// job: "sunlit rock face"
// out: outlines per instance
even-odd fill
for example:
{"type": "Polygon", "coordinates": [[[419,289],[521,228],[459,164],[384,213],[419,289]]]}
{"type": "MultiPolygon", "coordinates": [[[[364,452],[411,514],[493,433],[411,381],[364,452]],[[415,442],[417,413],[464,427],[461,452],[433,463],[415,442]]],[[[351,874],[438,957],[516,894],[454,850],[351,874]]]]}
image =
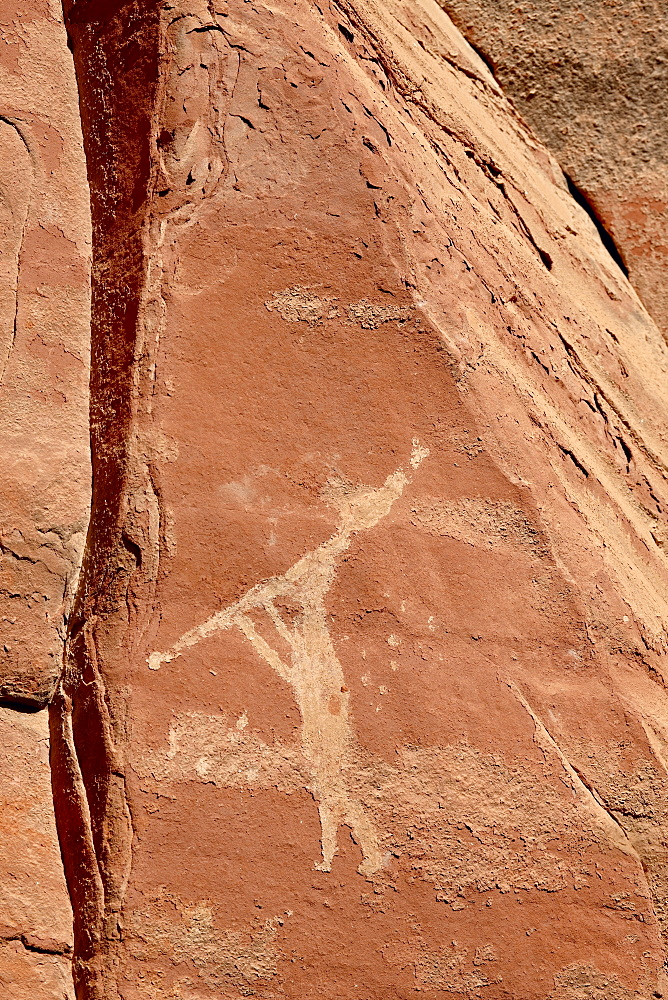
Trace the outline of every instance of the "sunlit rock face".
{"type": "Polygon", "coordinates": [[[594,216],[612,238],[638,293],[664,334],[668,338],[668,294],[666,290],[668,198],[668,9],[657,0],[567,0],[558,4],[546,0],[439,0],[440,4],[493,68],[497,79],[536,133],[555,155],[594,216]]]}
{"type": "MultiPolygon", "coordinates": [[[[527,127],[486,65],[433,0],[163,2],[67,2],[58,58],[73,59],[90,192],[81,174],[67,188],[90,212],[93,251],[89,390],[92,496],[86,493],[85,447],[56,429],[59,447],[79,447],[80,465],[67,473],[62,509],[78,494],[91,519],[82,556],[73,553],[53,648],[63,665],[23,707],[49,703],[52,815],[42,789],[37,819],[20,827],[29,878],[38,826],[54,865],[54,816],[73,913],[73,954],[65,933],[47,938],[54,977],[69,960],[77,1000],[234,1000],[241,997],[381,1000],[450,995],[491,1000],[625,1000],[663,996],[667,909],[668,700],[664,691],[668,574],[666,348],[660,332],[546,148],[527,127]]],[[[17,218],[30,218],[30,197],[17,189],[7,202],[4,267],[22,256],[17,218]]],[[[7,710],[8,725],[23,721],[21,752],[43,762],[45,717],[7,710]]],[[[21,959],[47,954],[37,918],[33,931],[5,936],[21,959]]],[[[56,865],[46,891],[67,918],[56,865]]],[[[17,164],[28,150],[0,129],[17,164]]],[[[55,417],[35,436],[46,455],[55,417]]],[[[47,641],[51,619],[35,627],[35,643],[47,641]]]]}
{"type": "Polygon", "coordinates": [[[0,995],[17,1000],[62,1000],[74,996],[71,972],[72,917],[55,830],[49,770],[48,722],[46,713],[32,714],[49,703],[62,669],[64,639],[84,546],[90,500],[88,405],[90,318],[90,211],[75,73],[58,4],[2,0],[0,7],[0,746],[0,995]]]}
{"type": "Polygon", "coordinates": [[[88,408],[90,302],[90,211],[74,68],[58,4],[4,0],[0,5],[0,376],[0,647],[0,698],[2,702],[37,708],[47,705],[62,667],[64,625],[76,584],[87,524],[90,495],[88,408]]]}

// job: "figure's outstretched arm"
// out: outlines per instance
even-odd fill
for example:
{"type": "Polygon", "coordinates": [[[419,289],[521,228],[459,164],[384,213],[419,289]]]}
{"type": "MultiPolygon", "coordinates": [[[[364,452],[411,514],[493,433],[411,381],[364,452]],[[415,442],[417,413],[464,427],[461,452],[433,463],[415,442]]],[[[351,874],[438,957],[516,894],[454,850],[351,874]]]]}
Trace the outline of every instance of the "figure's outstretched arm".
{"type": "Polygon", "coordinates": [[[269,581],[253,589],[229,607],[213,614],[209,619],[185,633],[165,652],[152,652],[148,658],[149,669],[155,670],[179,656],[182,652],[219,631],[238,626],[260,654],[283,678],[288,679],[290,667],[283,663],[278,656],[256,631],[252,621],[245,612],[261,607],[267,612],[279,634],[293,647],[296,640],[278,614],[272,602],[277,581],[269,581]]]}
{"type": "Polygon", "coordinates": [[[232,605],[213,614],[203,623],[194,627],[185,633],[175,642],[171,648],[164,652],[155,651],[148,656],[148,667],[153,670],[159,669],[163,663],[167,663],[179,656],[183,650],[190,648],[218,631],[226,630],[235,624],[235,620],[237,615],[257,607],[264,607],[266,603],[270,602],[279,588],[280,579],[274,578],[257,585],[240,598],[232,605]]]}
{"type": "Polygon", "coordinates": [[[167,663],[179,656],[182,651],[193,646],[218,631],[225,630],[234,624],[234,607],[217,612],[203,623],[192,628],[178,639],[168,651],[162,653],[157,651],[150,654],[148,658],[148,665],[150,669],[155,670],[159,669],[163,663],[167,663]]]}
{"type": "Polygon", "coordinates": [[[251,618],[243,614],[238,614],[235,619],[235,623],[251,643],[256,652],[272,667],[281,678],[290,683],[292,671],[290,666],[286,664],[257,631],[251,618]]]}
{"type": "MultiPolygon", "coordinates": [[[[335,558],[348,547],[352,533],[375,525],[386,515],[409,481],[403,469],[399,468],[394,474],[388,477],[384,485],[377,489],[364,489],[354,504],[349,504],[347,516],[332,537],[315,550],[302,557],[281,577],[275,577],[255,586],[228,608],[215,613],[203,623],[186,632],[167,652],[153,652],[148,658],[149,668],[155,670],[179,656],[182,651],[193,646],[216,632],[238,625],[260,654],[282,676],[287,678],[291,670],[258,633],[247,613],[255,608],[264,608],[280,636],[294,649],[296,644],[296,636],[281,619],[273,603],[274,599],[282,594],[300,589],[318,566],[331,569],[335,558]]],[[[410,462],[411,467],[416,470],[430,451],[414,438],[410,462]]],[[[332,581],[325,576],[325,591],[332,581]]]]}

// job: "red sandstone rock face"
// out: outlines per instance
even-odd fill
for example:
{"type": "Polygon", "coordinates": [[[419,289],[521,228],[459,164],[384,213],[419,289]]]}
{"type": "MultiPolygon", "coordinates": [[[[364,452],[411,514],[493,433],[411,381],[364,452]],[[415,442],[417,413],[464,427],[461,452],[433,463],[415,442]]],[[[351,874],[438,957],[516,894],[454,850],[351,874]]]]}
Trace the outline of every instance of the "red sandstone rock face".
{"type": "Polygon", "coordinates": [[[96,239],[93,412],[95,486],[92,530],[71,637],[69,667],[51,712],[57,816],[75,914],[75,979],[80,997],[388,996],[623,997],[663,990],[665,711],[660,679],[665,638],[663,343],[551,160],[514,116],[488,72],[434,5],[348,3],[327,7],[229,3],[222,8],[75,4],[67,15],[81,90],[96,239]]]}
{"type": "Polygon", "coordinates": [[[48,728],[45,714],[23,714],[2,707],[0,711],[0,731],[3,753],[0,781],[1,834],[0,839],[0,996],[21,1000],[62,1000],[73,997],[71,974],[71,917],[58,849],[51,801],[48,756],[48,728]]]}
{"type": "Polygon", "coordinates": [[[94,487],[90,530],[68,635],[66,668],[50,709],[52,777],[58,830],[74,914],[74,979],[78,1000],[201,1000],[247,996],[383,1000],[447,994],[496,1000],[625,1000],[664,994],[668,705],[662,683],[666,645],[666,349],[659,333],[565,185],[559,168],[514,113],[486,68],[432,0],[365,0],[164,4],[80,0],[65,9],[79,83],[94,232],[91,405],[94,487]]]}
{"type": "MultiPolygon", "coordinates": [[[[32,709],[46,706],[62,668],[65,619],[76,584],[89,507],[90,469],[88,438],[89,273],[90,235],[89,206],[74,72],[59,8],[51,3],[0,2],[0,417],[0,702],[32,709]]],[[[47,716],[19,713],[4,707],[0,709],[0,823],[0,996],[19,1000],[59,1000],[74,996],[71,977],[71,912],[64,881],[53,816],[48,763],[47,716]]]]}
{"type": "Polygon", "coordinates": [[[46,2],[3,1],[0,5],[0,154],[3,170],[0,200],[0,447],[3,463],[0,491],[0,700],[44,708],[53,690],[62,665],[63,621],[76,585],[90,502],[90,465],[88,452],[89,302],[90,221],[75,79],[59,9],[46,2]]]}

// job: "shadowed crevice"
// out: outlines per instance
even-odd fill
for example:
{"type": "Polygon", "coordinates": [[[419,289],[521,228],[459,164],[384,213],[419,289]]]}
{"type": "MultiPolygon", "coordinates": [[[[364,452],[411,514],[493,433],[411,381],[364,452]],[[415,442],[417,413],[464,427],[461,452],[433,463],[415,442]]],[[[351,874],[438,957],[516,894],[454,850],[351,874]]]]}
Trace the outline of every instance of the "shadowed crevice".
{"type": "Polygon", "coordinates": [[[152,124],[158,87],[161,35],[160,6],[156,0],[63,0],[65,23],[75,68],[88,177],[93,235],[90,404],[92,479],[91,514],[76,596],[68,624],[63,674],[50,706],[51,768],[55,815],[63,865],[74,916],[73,978],[77,1000],[114,1000],[118,997],[116,952],[119,942],[124,879],[131,858],[132,828],[125,794],[122,743],[123,722],[119,717],[117,692],[108,690],[107,658],[124,644],[124,613],[131,576],[141,562],[141,552],[125,525],[136,400],[134,378],[146,268],[144,241],[152,173],[152,124]],[[118,631],[110,623],[119,614],[118,631]]]}
{"type": "Polygon", "coordinates": [[[584,192],[579,188],[568,174],[564,172],[569,192],[573,198],[588,215],[595,226],[604,247],[627,279],[629,278],[629,271],[624,261],[622,254],[613,237],[604,224],[592,203],[584,192]]]}

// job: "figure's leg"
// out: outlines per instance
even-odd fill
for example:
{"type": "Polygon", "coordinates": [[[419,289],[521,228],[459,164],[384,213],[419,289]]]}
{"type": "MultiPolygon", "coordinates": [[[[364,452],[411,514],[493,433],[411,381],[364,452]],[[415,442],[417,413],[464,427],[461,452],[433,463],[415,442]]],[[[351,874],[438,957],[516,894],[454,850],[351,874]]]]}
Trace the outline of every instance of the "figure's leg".
{"type": "Polygon", "coordinates": [[[337,841],[338,828],[342,817],[340,808],[333,809],[327,802],[321,801],[318,805],[321,827],[322,861],[315,864],[316,871],[330,872],[334,855],[338,852],[337,841]]]}
{"type": "Polygon", "coordinates": [[[352,802],[346,814],[345,821],[352,829],[353,837],[360,847],[363,854],[363,860],[357,869],[360,874],[367,875],[375,873],[383,867],[384,857],[379,845],[376,830],[366,814],[360,802],[352,802]]]}

